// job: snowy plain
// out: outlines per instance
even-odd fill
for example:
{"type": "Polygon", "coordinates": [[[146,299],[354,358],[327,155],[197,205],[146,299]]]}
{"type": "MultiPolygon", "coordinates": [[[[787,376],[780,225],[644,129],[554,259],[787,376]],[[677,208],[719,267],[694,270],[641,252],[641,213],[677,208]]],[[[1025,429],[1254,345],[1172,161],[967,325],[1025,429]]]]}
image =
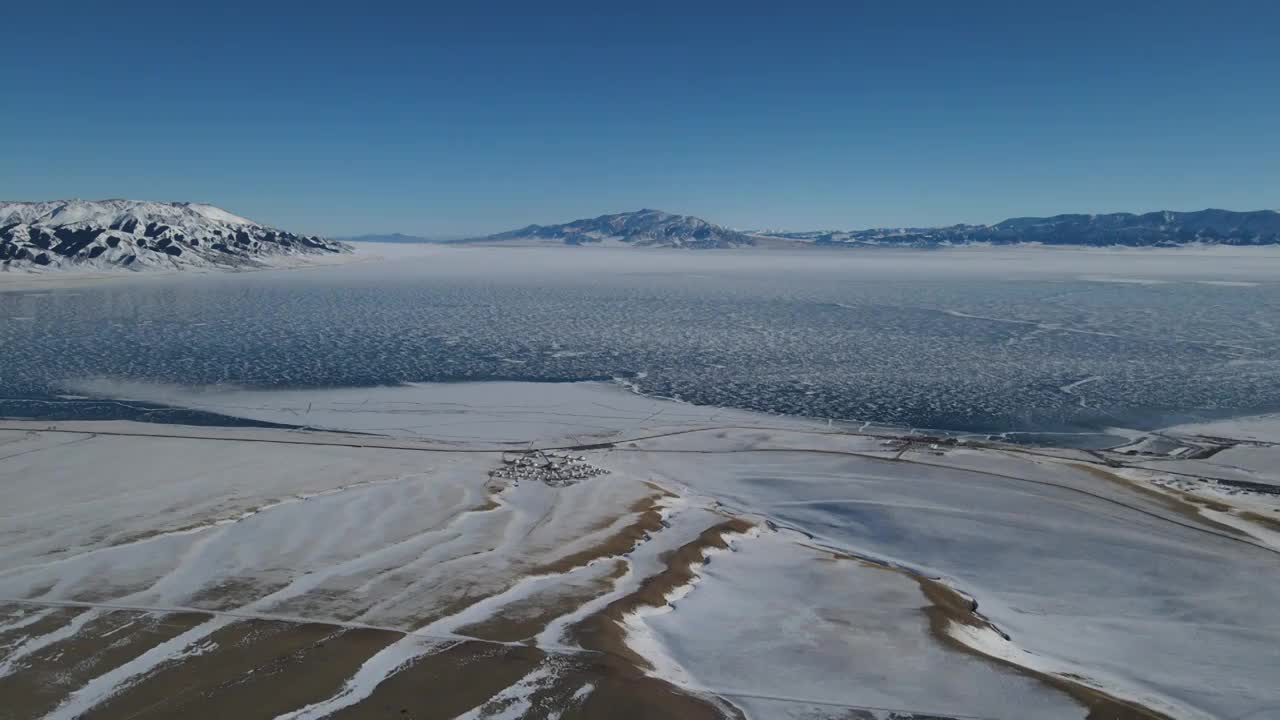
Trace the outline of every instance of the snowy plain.
{"type": "MultiPolygon", "coordinates": [[[[87,403],[174,408],[305,428],[206,427],[38,416],[0,421],[0,694],[23,701],[24,717],[202,715],[199,703],[161,691],[179,680],[221,699],[202,710],[337,718],[456,696],[448,717],[600,717],[601,708],[641,702],[613,682],[659,682],[640,693],[763,718],[887,717],[909,713],[959,718],[1085,717],[1089,710],[1056,682],[1142,708],[1140,718],[1265,718],[1279,703],[1276,543],[1241,511],[1276,513],[1272,498],[1222,494],[1227,510],[1186,504],[1169,471],[1275,483],[1273,416],[1162,428],[1151,438],[1217,436],[1247,440],[1200,460],[1002,444],[977,431],[966,444],[922,439],[903,418],[942,417],[975,398],[988,418],[1039,402],[1112,421],[1104,405],[1226,412],[1274,384],[1275,250],[1081,251],[1041,249],[699,254],[601,249],[377,247],[394,261],[309,270],[98,281],[0,293],[0,357],[13,372],[7,392],[27,404],[87,403]],[[563,488],[490,474],[523,448],[567,446],[606,473],[563,488]],[[977,602],[978,617],[959,610],[936,632],[931,580],[977,602]],[[275,692],[251,691],[265,674],[246,647],[286,662],[275,692]],[[353,646],[320,662],[297,648],[302,628],[319,628],[325,647],[353,646]],[[442,667],[473,667],[493,685],[473,690],[442,667]],[[676,284],[699,288],[690,305],[654,300],[676,284]],[[450,368],[449,379],[504,377],[503,381],[431,383],[423,368],[450,368]],[[356,356],[373,382],[343,388],[356,356]],[[981,284],[1005,289],[959,306],[953,301],[981,284]],[[1077,367],[1062,354],[1078,347],[1104,361],[1077,367]],[[723,335],[696,323],[713,308],[723,335]],[[698,405],[639,394],[636,390],[704,401],[698,405]],[[859,357],[826,357],[863,343],[859,357]],[[951,291],[939,276],[972,280],[951,291]],[[447,688],[424,697],[403,687],[447,688]],[[600,655],[626,662],[600,670],[600,655]],[[568,295],[537,289],[559,281],[568,295]]],[[[1113,434],[1129,442],[1148,433],[1120,427],[1113,434]]]]}
{"type": "MultiPolygon", "coordinates": [[[[133,387],[130,395],[274,420],[310,407],[326,430],[220,429],[151,424],[6,421],[0,427],[0,475],[5,537],[0,563],[0,602],[17,622],[63,603],[86,611],[52,633],[23,635],[0,668],[0,683],[29,671],[113,609],[214,613],[177,640],[68,691],[48,716],[130,701],[163,668],[247,618],[408,633],[354,666],[346,684],[289,711],[308,718],[376,703],[395,676],[454,643],[527,619],[537,648],[549,654],[578,652],[569,629],[664,574],[663,557],[727,518],[744,518],[754,529],[722,550],[709,546],[662,603],[621,617],[627,643],[654,676],[693,696],[711,695],[751,717],[837,717],[856,709],[877,717],[897,711],[961,718],[1082,717],[1078,701],[993,657],[1074,682],[1177,719],[1245,716],[1276,703],[1273,652],[1280,639],[1267,599],[1280,596],[1275,549],[1180,515],[1141,493],[1080,469],[1085,453],[951,445],[940,455],[926,444],[886,447],[890,435],[798,419],[695,406],[640,396],[610,383],[475,383],[380,389],[352,414],[350,391],[259,391],[133,387]],[[584,458],[610,473],[562,489],[527,480],[499,488],[489,475],[518,439],[532,446],[581,445],[584,458]],[[976,600],[979,613],[1009,638],[957,625],[949,632],[971,650],[952,647],[932,633],[920,578],[935,578],[976,600]],[[628,549],[593,551],[642,516],[646,501],[661,509],[662,524],[628,549]]],[[[495,718],[543,693],[576,694],[549,658],[535,676],[473,712],[495,718]]]]}

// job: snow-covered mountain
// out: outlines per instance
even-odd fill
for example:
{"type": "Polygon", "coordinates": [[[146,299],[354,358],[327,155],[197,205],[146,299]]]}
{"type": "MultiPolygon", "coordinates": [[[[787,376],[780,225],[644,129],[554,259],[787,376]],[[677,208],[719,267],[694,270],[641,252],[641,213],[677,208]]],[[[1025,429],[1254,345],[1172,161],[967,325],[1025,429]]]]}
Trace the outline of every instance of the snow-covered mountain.
{"type": "Polygon", "coordinates": [[[621,243],[638,246],[673,247],[705,249],[712,248],[727,248],[753,245],[756,241],[752,236],[716,225],[696,217],[673,214],[651,209],[644,209],[637,211],[608,215],[551,226],[535,225],[486,237],[470,239],[462,242],[549,241],[570,245],[621,243]]]}
{"type": "Polygon", "coordinates": [[[342,243],[271,228],[207,204],[180,202],[151,202],[113,199],[100,201],[68,200],[41,202],[0,202],[0,268],[45,267],[133,268],[246,267],[270,264],[287,257],[350,252],[350,248],[342,243]]]}
{"type": "Polygon", "coordinates": [[[984,243],[991,244],[1042,243],[1048,245],[1113,246],[1176,246],[1197,243],[1227,245],[1280,245],[1280,212],[1269,210],[1246,212],[1208,209],[1194,212],[1163,211],[1142,214],[1120,213],[1095,215],[1069,214],[1041,218],[1033,217],[1007,219],[993,225],[960,225],[932,228],[871,229],[867,230],[767,233],[772,237],[813,242],[822,245],[866,245],[932,247],[984,243]]]}

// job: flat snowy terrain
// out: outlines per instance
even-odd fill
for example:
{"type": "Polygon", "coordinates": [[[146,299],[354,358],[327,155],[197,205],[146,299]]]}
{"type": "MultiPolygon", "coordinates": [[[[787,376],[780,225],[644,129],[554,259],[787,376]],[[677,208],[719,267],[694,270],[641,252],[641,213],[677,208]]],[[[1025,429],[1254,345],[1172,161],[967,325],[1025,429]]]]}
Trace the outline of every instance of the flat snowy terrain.
{"type": "MultiPolygon", "coordinates": [[[[347,391],[270,391],[137,385],[112,391],[130,398],[321,429],[204,428],[123,422],[0,421],[0,717],[407,717],[1182,718],[1270,717],[1280,703],[1273,602],[1280,594],[1275,496],[1253,491],[1173,487],[1182,447],[1209,442],[1185,430],[1135,439],[1145,454],[1095,453],[938,440],[645,398],[608,384],[475,383],[347,391]]],[[[1213,454],[1199,445],[1200,463],[1251,448],[1220,429],[1213,454]]]]}

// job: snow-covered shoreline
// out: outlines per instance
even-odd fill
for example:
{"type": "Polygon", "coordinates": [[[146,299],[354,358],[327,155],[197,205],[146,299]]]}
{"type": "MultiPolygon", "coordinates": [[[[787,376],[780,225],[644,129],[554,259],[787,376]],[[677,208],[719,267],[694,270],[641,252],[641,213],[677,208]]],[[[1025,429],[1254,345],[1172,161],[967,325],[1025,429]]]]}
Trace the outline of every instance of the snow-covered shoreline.
{"type": "Polygon", "coordinates": [[[258,264],[233,267],[204,267],[132,269],[71,266],[48,269],[28,267],[16,269],[0,269],[0,292],[15,290],[21,291],[68,288],[107,284],[171,279],[185,277],[204,277],[276,271],[295,271],[323,269],[386,260],[388,255],[367,249],[367,244],[357,244],[351,252],[328,255],[294,255],[273,257],[261,260],[258,264]]]}
{"type": "MultiPolygon", "coordinates": [[[[114,422],[0,422],[0,506],[10,508],[12,535],[0,557],[0,607],[97,609],[71,635],[89,633],[118,606],[160,612],[224,612],[128,669],[90,681],[70,709],[148,691],[146,664],[211,651],[240,615],[262,622],[317,622],[408,635],[373,655],[353,657],[349,679],[361,692],[311,700],[320,708],[376,703],[406,664],[427,663],[449,643],[474,644],[473,634],[515,640],[514,619],[539,617],[534,648],[550,655],[534,688],[508,687],[512,696],[561,688],[567,698],[580,692],[571,648],[583,622],[598,622],[622,602],[623,634],[655,679],[699,696],[719,697],[758,718],[809,702],[999,718],[1034,707],[1037,718],[1079,718],[1080,706],[1035,678],[1048,670],[1064,684],[1079,674],[1098,692],[1186,717],[1247,712],[1268,698],[1267,655],[1280,638],[1266,629],[1264,596],[1279,590],[1264,544],[1168,505],[1122,478],[1108,479],[1082,466],[1107,467],[1087,452],[1007,446],[911,444],[795,419],[704,408],[639,396],[609,384],[476,383],[382,389],[366,399],[347,392],[164,391],[151,399],[269,420],[306,412],[326,431],[202,427],[114,422]],[[973,642],[965,656],[921,629],[929,604],[910,578],[939,578],[979,602],[982,614],[1038,660],[1019,676],[1017,660],[973,642]],[[609,473],[560,488],[490,473],[513,447],[565,445],[609,473]],[[646,579],[672,570],[666,559],[679,549],[696,577],[643,601],[646,579]],[[756,527],[741,541],[709,553],[699,539],[729,517],[756,527]],[[1003,691],[976,695],[939,679],[955,675],[1003,691]],[[1176,618],[1159,602],[1143,598],[1181,598],[1176,618]],[[1218,601],[1222,591],[1257,603],[1218,601]],[[864,672],[880,678],[873,683],[848,683],[864,672]],[[104,590],[99,577],[129,581],[104,590]]],[[[23,612],[12,624],[30,640],[7,670],[19,674],[62,641],[23,612]]]]}

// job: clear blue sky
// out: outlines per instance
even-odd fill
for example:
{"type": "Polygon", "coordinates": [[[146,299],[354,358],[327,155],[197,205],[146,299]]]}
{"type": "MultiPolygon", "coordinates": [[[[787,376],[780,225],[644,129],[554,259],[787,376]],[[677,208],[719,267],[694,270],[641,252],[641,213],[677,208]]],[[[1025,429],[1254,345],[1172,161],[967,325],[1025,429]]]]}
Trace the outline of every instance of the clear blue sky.
{"type": "Polygon", "coordinates": [[[733,226],[801,229],[990,222],[1009,216],[1127,210],[1280,208],[1280,2],[1019,2],[625,3],[353,3],[27,2],[8,5],[0,51],[0,199],[119,198],[202,200],[289,229],[330,234],[395,231],[424,234],[478,233],[644,207],[690,213],[733,226]]]}

